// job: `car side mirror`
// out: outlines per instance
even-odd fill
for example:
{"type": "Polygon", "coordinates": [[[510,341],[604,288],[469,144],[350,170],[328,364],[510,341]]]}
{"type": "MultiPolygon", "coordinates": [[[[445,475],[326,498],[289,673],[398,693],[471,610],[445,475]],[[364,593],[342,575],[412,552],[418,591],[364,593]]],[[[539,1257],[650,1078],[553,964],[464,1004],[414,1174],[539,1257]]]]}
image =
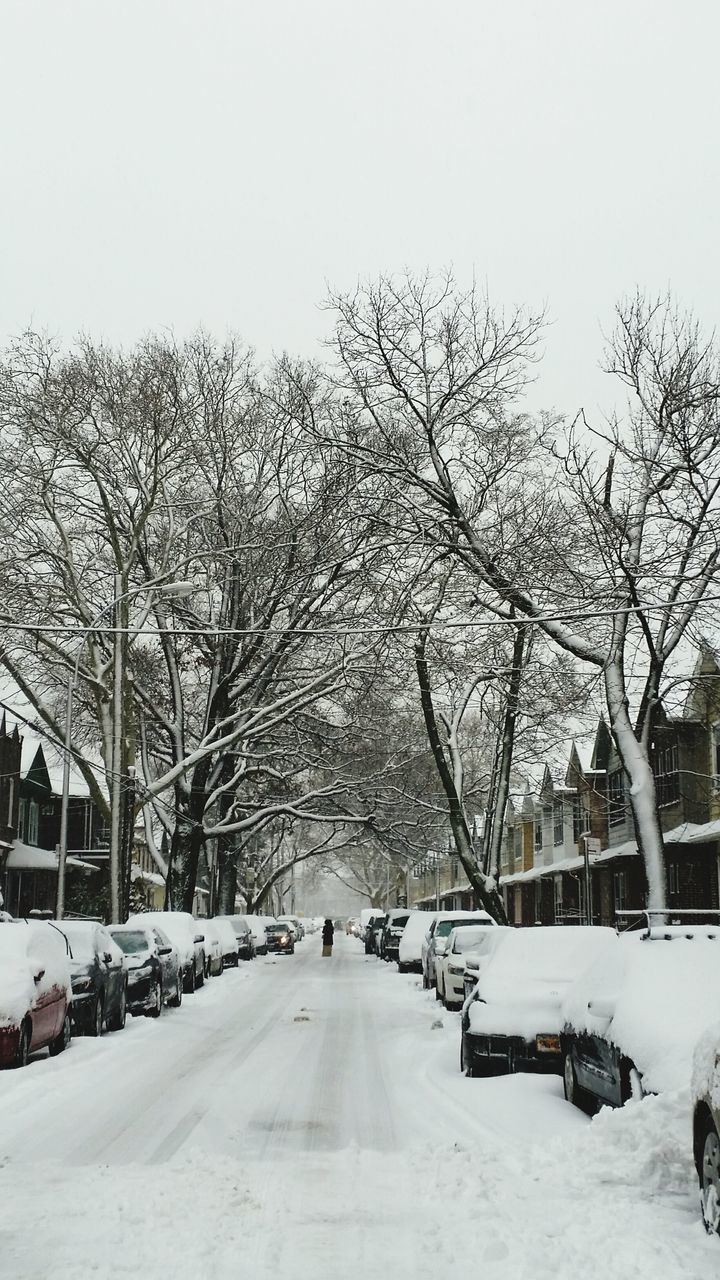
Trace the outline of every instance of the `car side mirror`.
{"type": "Polygon", "coordinates": [[[194,943],[201,943],[205,941],[205,934],[196,934],[194,937],[194,943]]]}
{"type": "Polygon", "coordinates": [[[158,949],[158,956],[165,956],[171,954],[172,950],[171,946],[163,946],[158,949]]]}
{"type": "Polygon", "coordinates": [[[103,958],[106,963],[111,963],[113,958],[111,951],[105,951],[103,954],[103,958]]]}
{"type": "Polygon", "coordinates": [[[36,983],[40,982],[43,977],[45,973],[45,968],[41,968],[34,976],[34,982],[36,983]]]}

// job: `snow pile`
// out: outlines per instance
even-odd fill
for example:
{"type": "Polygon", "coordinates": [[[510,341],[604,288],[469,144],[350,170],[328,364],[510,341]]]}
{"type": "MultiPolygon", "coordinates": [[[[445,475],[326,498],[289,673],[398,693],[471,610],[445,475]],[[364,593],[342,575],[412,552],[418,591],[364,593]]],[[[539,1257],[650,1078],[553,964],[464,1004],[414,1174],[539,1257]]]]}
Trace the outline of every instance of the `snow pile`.
{"type": "Polygon", "coordinates": [[[709,1024],[720,1019],[720,937],[703,930],[689,936],[686,930],[664,938],[630,934],[620,938],[580,976],[568,995],[563,1008],[564,1021],[577,1030],[588,1030],[604,1036],[635,1064],[642,1076],[644,1089],[654,1092],[689,1088],[694,1046],[709,1024]]]}

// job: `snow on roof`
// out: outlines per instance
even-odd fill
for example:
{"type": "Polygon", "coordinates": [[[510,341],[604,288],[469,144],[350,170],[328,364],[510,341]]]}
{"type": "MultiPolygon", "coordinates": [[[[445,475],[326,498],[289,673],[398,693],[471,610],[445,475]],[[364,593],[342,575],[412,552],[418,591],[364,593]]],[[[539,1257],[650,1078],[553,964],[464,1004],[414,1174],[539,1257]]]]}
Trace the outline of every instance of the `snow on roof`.
{"type": "MultiPolygon", "coordinates": [[[[58,872],[58,856],[57,851],[27,845],[15,839],[7,859],[6,868],[13,871],[45,871],[58,872]]],[[[94,871],[100,869],[94,864],[83,861],[69,855],[66,860],[67,865],[77,868],[94,871]]]]}
{"type": "MultiPolygon", "coordinates": [[[[695,844],[714,841],[720,839],[720,818],[703,824],[684,823],[662,834],[664,844],[695,844]]],[[[638,853],[637,842],[631,839],[621,844],[604,849],[600,854],[594,856],[593,861],[602,863],[618,857],[632,856],[638,853]]]]}

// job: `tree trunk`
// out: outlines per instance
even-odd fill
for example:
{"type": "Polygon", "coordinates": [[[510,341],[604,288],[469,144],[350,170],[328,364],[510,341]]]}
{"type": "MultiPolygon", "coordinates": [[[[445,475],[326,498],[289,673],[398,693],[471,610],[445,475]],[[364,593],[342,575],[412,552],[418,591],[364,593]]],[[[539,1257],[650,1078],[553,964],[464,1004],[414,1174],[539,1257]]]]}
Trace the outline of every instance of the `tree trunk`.
{"type": "Polygon", "coordinates": [[[517,626],[513,647],[512,667],[506,701],[495,800],[494,804],[486,870],[497,880],[499,875],[503,826],[508,798],[520,691],[522,682],[526,638],[524,626],[517,626]]]}
{"type": "Polygon", "coordinates": [[[457,854],[462,864],[470,884],[483,907],[499,924],[507,924],[507,918],[502,899],[496,883],[486,878],[479,867],[475,855],[470,832],[460,797],[457,792],[452,772],[448,765],[440,737],[429,682],[428,668],[425,653],[427,633],[423,633],[415,647],[415,661],[423,713],[430,746],[447,801],[449,819],[457,854]]]}

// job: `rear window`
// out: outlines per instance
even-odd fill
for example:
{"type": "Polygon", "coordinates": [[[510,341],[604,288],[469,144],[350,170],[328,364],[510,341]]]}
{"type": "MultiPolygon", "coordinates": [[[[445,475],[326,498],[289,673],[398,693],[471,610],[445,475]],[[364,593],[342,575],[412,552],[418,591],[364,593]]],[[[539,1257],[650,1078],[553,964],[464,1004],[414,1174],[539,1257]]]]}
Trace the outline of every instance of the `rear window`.
{"type": "Polygon", "coordinates": [[[409,918],[409,912],[408,914],[395,917],[390,921],[391,927],[403,927],[406,925],[409,918]]]}
{"type": "Polygon", "coordinates": [[[453,929],[457,929],[467,927],[476,927],[491,924],[490,920],[484,921],[473,918],[463,920],[454,920],[450,919],[438,921],[435,932],[437,936],[443,937],[447,937],[453,929]]]}

